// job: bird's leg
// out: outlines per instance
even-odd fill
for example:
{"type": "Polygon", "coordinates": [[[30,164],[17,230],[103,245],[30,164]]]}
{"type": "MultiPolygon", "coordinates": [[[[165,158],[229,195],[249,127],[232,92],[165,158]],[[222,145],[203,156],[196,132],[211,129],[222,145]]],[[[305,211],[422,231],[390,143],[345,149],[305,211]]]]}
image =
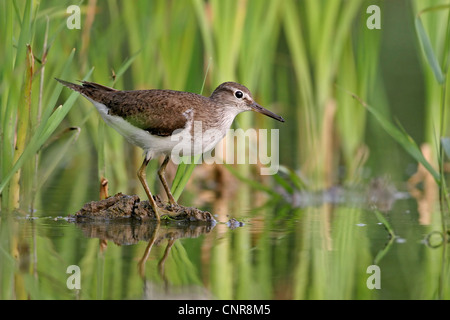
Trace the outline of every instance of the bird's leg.
{"type": "Polygon", "coordinates": [[[168,154],[165,158],[158,171],[158,173],[160,180],[162,183],[166,193],[169,199],[170,204],[172,205],[176,204],[176,202],[172,194],[165,178],[165,169],[170,159],[170,157],[168,154]]]}
{"type": "Polygon", "coordinates": [[[147,156],[146,156],[139,170],[138,169],[137,175],[141,183],[142,184],[147,195],[151,206],[153,210],[155,213],[156,218],[159,223],[160,220],[160,214],[159,209],[149,189],[146,179],[146,169],[149,162],[151,158],[147,158],[147,156]]]}
{"type": "Polygon", "coordinates": [[[157,238],[159,229],[159,224],[157,224],[153,230],[151,237],[146,248],[143,256],[138,263],[138,268],[140,276],[143,278],[145,277],[145,264],[148,259],[149,255],[154,244],[157,238]]]}

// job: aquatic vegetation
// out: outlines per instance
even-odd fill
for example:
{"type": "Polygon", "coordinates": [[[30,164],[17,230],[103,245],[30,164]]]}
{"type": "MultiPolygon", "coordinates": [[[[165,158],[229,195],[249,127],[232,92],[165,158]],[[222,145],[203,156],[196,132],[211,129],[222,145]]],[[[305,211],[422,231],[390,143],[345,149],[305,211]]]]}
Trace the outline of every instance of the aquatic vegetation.
{"type": "MultiPolygon", "coordinates": [[[[448,1],[434,0],[371,1],[363,0],[294,0],[86,1],[76,4],[53,0],[41,1],[0,1],[0,179],[1,208],[0,233],[0,298],[111,299],[152,297],[152,288],[158,288],[157,297],[172,298],[179,288],[202,297],[225,299],[433,299],[448,299],[448,233],[449,211],[448,162],[450,158],[449,117],[450,11],[448,1]],[[252,113],[239,115],[234,128],[279,130],[279,171],[271,177],[258,174],[265,163],[247,164],[258,148],[258,138],[247,137],[248,145],[234,144],[234,152],[245,154],[246,165],[181,163],[177,168],[169,164],[167,174],[173,176],[172,193],[182,204],[210,211],[218,222],[214,229],[182,231],[161,225],[159,230],[135,223],[112,235],[108,234],[118,226],[72,226],[64,219],[88,202],[121,192],[145,198],[135,174],[142,161],[141,152],[104,124],[90,104],[56,83],[55,78],[92,81],[123,90],[161,88],[188,91],[208,95],[221,81],[236,81],[249,87],[259,103],[287,119],[283,126],[252,113]],[[390,202],[385,211],[367,190],[378,177],[387,177],[387,191],[407,192],[412,198],[390,202]],[[82,290],[66,289],[66,266],[77,264],[82,272],[82,290]],[[366,282],[374,264],[382,269],[382,290],[369,289],[366,282]],[[345,202],[326,201],[344,189],[352,191],[345,202]],[[372,29],[367,26],[377,15],[368,6],[379,7],[380,19],[372,29]],[[114,246],[123,234],[124,246],[114,246]]],[[[157,180],[157,162],[149,164],[147,176],[151,190],[162,190],[157,180]]]]}

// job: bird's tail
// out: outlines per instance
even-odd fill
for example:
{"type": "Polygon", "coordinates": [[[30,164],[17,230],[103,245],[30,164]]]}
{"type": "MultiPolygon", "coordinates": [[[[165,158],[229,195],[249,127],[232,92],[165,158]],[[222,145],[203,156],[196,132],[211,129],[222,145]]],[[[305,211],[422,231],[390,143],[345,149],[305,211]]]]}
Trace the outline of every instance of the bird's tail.
{"type": "Polygon", "coordinates": [[[82,93],[83,86],[81,85],[76,84],[69,82],[56,78],[54,79],[56,80],[65,86],[75,91],[82,93]]]}
{"type": "Polygon", "coordinates": [[[96,90],[103,91],[117,91],[116,89],[104,86],[93,82],[81,81],[82,85],[80,85],[76,84],[56,78],[54,79],[56,80],[65,86],[75,91],[80,92],[80,93],[90,95],[88,94],[92,89],[96,90]]]}

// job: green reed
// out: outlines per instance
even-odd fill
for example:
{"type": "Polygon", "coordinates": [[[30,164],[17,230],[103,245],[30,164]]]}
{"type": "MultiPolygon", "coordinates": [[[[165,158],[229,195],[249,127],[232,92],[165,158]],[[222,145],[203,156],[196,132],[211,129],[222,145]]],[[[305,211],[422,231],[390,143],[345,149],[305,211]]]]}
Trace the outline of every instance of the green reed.
{"type": "MultiPolygon", "coordinates": [[[[2,210],[14,209],[19,207],[19,200],[29,205],[30,201],[33,172],[37,166],[30,163],[39,159],[34,157],[53,132],[64,119],[74,102],[74,96],[55,109],[60,89],[50,90],[44,93],[42,86],[38,86],[38,78],[42,82],[48,49],[46,40],[48,33],[42,34],[41,39],[34,41],[36,26],[36,16],[39,6],[32,6],[32,1],[28,1],[23,4],[23,14],[20,21],[14,20],[13,9],[18,15],[21,8],[16,2],[2,3],[3,7],[5,26],[2,41],[7,49],[3,55],[1,91],[2,95],[0,120],[2,124],[1,129],[1,174],[0,193],[2,193],[2,210]],[[37,53],[42,45],[40,57],[37,53]],[[18,39],[16,43],[13,39],[18,39]]],[[[73,57],[73,52],[65,59],[67,63],[59,65],[58,74],[66,76],[71,61],[73,57]]]]}
{"type": "MultiPolygon", "coordinates": [[[[283,125],[250,113],[241,114],[237,119],[236,126],[246,129],[252,127],[276,128],[290,134],[282,134],[281,159],[293,159],[290,165],[296,169],[301,168],[313,186],[329,185],[333,183],[338,162],[334,150],[342,152],[349,170],[348,178],[354,176],[358,166],[354,158],[363,144],[365,115],[347,95],[335,94],[335,82],[355,92],[364,98],[369,91],[377,54],[378,33],[364,30],[364,1],[335,1],[332,5],[311,1],[192,1],[176,3],[140,1],[136,3],[112,1],[98,11],[93,2],[81,5],[83,26],[80,30],[68,30],[65,26],[64,6],[48,3],[46,8],[35,7],[31,16],[31,1],[24,7],[9,5],[4,12],[24,10],[24,17],[32,17],[29,24],[35,28],[34,34],[23,31],[19,38],[19,49],[27,37],[40,44],[44,42],[46,33],[50,43],[49,52],[64,53],[77,48],[69,62],[69,55],[59,54],[48,55],[43,88],[43,106],[47,106],[48,93],[54,85],[51,75],[62,76],[54,71],[67,63],[65,77],[72,81],[82,78],[93,67],[91,79],[120,89],[143,88],[167,88],[200,92],[204,82],[203,94],[208,95],[220,82],[234,80],[246,84],[261,104],[292,120],[283,125]],[[333,132],[338,132],[341,138],[338,146],[332,144],[333,132]],[[358,130],[349,130],[349,123],[358,123],[358,130]],[[293,76],[294,81],[290,84],[285,81],[293,76]],[[363,31],[353,34],[352,29],[363,31]],[[296,148],[285,148],[292,144],[296,148]]],[[[114,130],[104,126],[87,101],[77,98],[76,111],[70,112],[64,122],[77,126],[83,120],[84,127],[78,141],[80,146],[93,141],[98,151],[81,160],[76,153],[69,153],[75,162],[97,159],[99,175],[109,179],[111,193],[125,190],[129,181],[136,181],[135,172],[142,160],[141,151],[127,144],[114,130]],[[116,159],[113,167],[106,159],[116,159]]],[[[237,174],[245,179],[253,177],[249,166],[239,166],[237,174]]],[[[5,175],[12,159],[3,165],[5,175]]],[[[144,195],[137,186],[131,191],[144,195]]],[[[157,167],[154,163],[149,168],[154,174],[157,167]]],[[[16,53],[24,57],[25,48],[16,53]]],[[[178,188],[181,192],[186,184],[186,180],[178,188]]],[[[16,103],[7,103],[9,108],[16,103]]],[[[63,98],[69,93],[65,89],[63,98]]],[[[2,157],[9,157],[5,151],[2,157]]]]}
{"type": "Polygon", "coordinates": [[[370,82],[373,78],[375,65],[378,58],[378,43],[379,31],[367,31],[364,24],[366,16],[362,14],[367,2],[360,1],[342,2],[287,1],[283,12],[287,41],[292,59],[292,66],[296,76],[296,109],[295,120],[297,124],[297,144],[302,146],[298,151],[297,159],[302,164],[304,172],[318,187],[330,185],[336,178],[334,174],[337,168],[336,155],[342,152],[349,170],[348,177],[354,176],[355,170],[354,160],[358,149],[364,144],[365,118],[364,112],[358,111],[356,105],[348,99],[335,93],[335,84],[344,85],[348,88],[352,87],[365,96],[370,90],[370,82]],[[336,145],[332,138],[337,131],[343,144],[336,145]],[[360,30],[353,36],[353,29],[360,30]],[[339,153],[333,151],[338,149],[339,153]]]}
{"type": "MultiPolygon", "coordinates": [[[[439,187],[441,204],[441,218],[443,225],[443,233],[446,234],[443,203],[450,209],[450,205],[444,170],[445,160],[445,147],[447,131],[447,109],[449,105],[448,96],[448,63],[450,39],[450,5],[436,5],[440,2],[433,1],[426,4],[435,6],[424,8],[415,15],[415,27],[417,38],[424,55],[426,80],[426,103],[427,121],[425,129],[426,142],[435,150],[431,159],[426,159],[420,148],[400,124],[395,125],[378,110],[370,106],[359,97],[352,94],[353,98],[358,101],[369,111],[388,134],[408,153],[419,163],[424,166],[439,187]],[[425,13],[438,11],[439,15],[432,21],[428,20],[428,29],[427,31],[422,20],[425,13]],[[436,164],[440,169],[435,169],[436,164]]],[[[421,1],[420,6],[427,5],[421,1]]]]}
{"type": "Polygon", "coordinates": [[[449,69],[450,59],[450,6],[449,2],[436,1],[428,3],[416,3],[417,13],[415,20],[416,31],[423,51],[426,64],[425,68],[427,92],[427,115],[428,135],[429,139],[434,138],[433,143],[429,141],[430,144],[434,146],[436,161],[439,169],[439,195],[441,228],[443,244],[442,247],[443,253],[441,257],[441,275],[436,296],[441,299],[445,298],[445,290],[448,279],[449,264],[446,260],[447,255],[448,227],[448,222],[450,207],[450,197],[446,179],[445,163],[450,157],[447,146],[449,133],[448,128],[449,114],[447,110],[450,106],[450,99],[448,98],[450,93],[449,69]]]}
{"type": "MultiPolygon", "coordinates": [[[[337,170],[342,163],[346,167],[345,182],[354,183],[367,157],[367,111],[353,95],[368,103],[371,113],[383,117],[384,127],[412,153],[414,160],[425,165],[436,179],[443,176],[441,170],[433,169],[407,135],[389,120],[389,106],[377,104],[383,82],[378,72],[381,34],[389,30],[369,30],[365,27],[366,7],[374,1],[259,0],[201,1],[92,1],[80,3],[82,23],[80,31],[66,28],[66,3],[55,1],[3,1],[0,5],[1,27],[0,108],[0,188],[3,210],[14,207],[17,196],[23,196],[20,183],[12,183],[14,174],[26,166],[20,179],[29,179],[36,167],[36,208],[51,203],[62,204],[56,214],[76,212],[85,202],[97,199],[100,176],[109,179],[110,193],[120,192],[144,194],[136,178],[136,171],[142,160],[142,151],[128,144],[117,132],[105,125],[89,102],[59,85],[53,78],[57,77],[72,81],[87,79],[120,89],[166,88],[209,94],[222,81],[235,80],[248,86],[259,103],[286,118],[286,123],[280,124],[252,113],[241,114],[236,120],[235,126],[280,129],[280,162],[286,166],[274,180],[291,190],[328,187],[338,181],[337,170]],[[15,141],[24,143],[16,150],[15,141]]],[[[206,266],[198,256],[186,257],[184,250],[208,245],[208,240],[178,242],[167,264],[167,278],[174,283],[199,284],[199,272],[215,297],[228,299],[251,297],[269,299],[280,296],[282,291],[270,282],[274,275],[281,277],[294,268],[296,277],[283,279],[287,283],[294,283],[294,291],[286,294],[288,298],[372,298],[376,293],[365,291],[366,269],[355,269],[356,264],[371,265],[370,244],[360,240],[353,226],[362,214],[361,210],[340,208],[333,212],[329,208],[293,210],[285,207],[247,213],[261,219],[266,227],[256,236],[244,228],[213,243],[206,266]],[[271,228],[292,215],[303,221],[291,228],[289,236],[278,238],[271,228]]],[[[44,236],[33,242],[40,260],[36,267],[43,276],[26,275],[21,290],[36,298],[75,298],[74,293],[60,290],[54,283],[64,283],[66,274],[51,275],[48,270],[62,261],[68,264],[79,263],[84,273],[82,298],[126,298],[139,296],[142,291],[141,280],[127,263],[109,264],[109,260],[125,255],[137,260],[146,244],[141,242],[136,249],[110,245],[106,254],[100,251],[97,239],[89,240],[83,249],[69,237],[58,242],[58,247],[44,236]],[[124,287],[131,287],[134,295],[127,295],[124,287]],[[47,255],[57,250],[59,255],[47,255]]],[[[433,146],[447,134],[448,102],[448,85],[437,84],[434,70],[425,59],[427,141],[433,146]]],[[[263,190],[269,199],[276,197],[271,178],[261,183],[251,166],[228,166],[230,172],[240,179],[239,189],[227,212],[234,216],[242,215],[255,199],[256,190],[263,190]]],[[[448,77],[448,11],[423,13],[420,17],[444,76],[448,77]]],[[[20,274],[14,256],[3,247],[1,260],[10,264],[2,269],[2,297],[11,297],[14,275],[20,274]]],[[[195,166],[181,166],[173,184],[177,197],[181,195],[195,166]]],[[[147,278],[158,281],[156,260],[149,260],[147,278]]],[[[156,186],[156,161],[151,162],[148,177],[152,191],[156,186]]],[[[427,280],[437,273],[434,265],[429,267],[427,280]]],[[[182,198],[183,205],[191,202],[194,196],[182,198]]],[[[219,234],[227,231],[220,223],[216,228],[219,234]]],[[[154,255],[160,258],[163,250],[155,247],[154,255]]],[[[429,1],[421,9],[436,5],[436,1],[429,1]]],[[[432,293],[435,287],[429,283],[426,291],[432,293]]],[[[384,10],[383,1],[375,1],[384,10]]]]}
{"type": "MultiPolygon", "coordinates": [[[[331,185],[336,181],[336,171],[341,156],[347,168],[347,179],[354,180],[365,156],[366,113],[345,90],[353,92],[365,101],[373,95],[378,59],[380,30],[367,30],[364,24],[367,17],[365,11],[368,1],[336,1],[331,4],[311,1],[214,1],[194,1],[180,3],[151,2],[125,3],[112,1],[99,12],[90,4],[82,5],[83,18],[86,23],[80,30],[68,30],[65,26],[64,7],[58,6],[42,8],[32,6],[32,2],[4,4],[5,20],[5,44],[2,90],[10,89],[8,94],[2,95],[2,126],[4,141],[10,141],[2,144],[2,176],[6,177],[21,152],[11,152],[18,109],[13,106],[24,106],[25,93],[26,43],[30,41],[35,57],[35,70],[39,73],[42,69],[40,58],[47,56],[46,71],[42,89],[38,87],[38,73],[32,80],[31,114],[36,114],[37,104],[44,107],[41,125],[45,124],[54,103],[59,102],[59,92],[50,97],[51,89],[55,87],[51,75],[63,76],[54,71],[65,69],[66,78],[73,81],[85,77],[76,73],[87,73],[93,66],[92,80],[123,89],[160,87],[200,92],[205,76],[204,94],[209,94],[219,82],[230,80],[240,81],[251,89],[260,103],[293,120],[281,125],[249,113],[237,117],[237,125],[245,129],[256,125],[268,128],[282,128],[281,161],[285,160],[295,169],[301,169],[311,186],[331,185]],[[21,14],[19,34],[10,26],[15,25],[17,13],[21,14]],[[72,55],[51,53],[68,53],[74,47],[78,49],[72,55]],[[42,47],[46,36],[49,43],[46,48],[42,47]],[[18,82],[16,75],[21,72],[23,79],[18,82]],[[334,133],[338,133],[339,141],[333,140],[334,133]],[[40,90],[42,98],[36,97],[40,90]],[[293,144],[296,148],[285,148],[293,144]]],[[[127,144],[117,133],[101,124],[88,102],[78,98],[76,112],[70,112],[64,122],[76,125],[84,120],[86,136],[82,134],[79,143],[84,144],[91,140],[97,145],[99,174],[111,178],[111,192],[122,191],[129,180],[135,181],[135,170],[141,163],[141,152],[127,144]],[[106,162],[109,158],[117,159],[113,167],[106,162]],[[133,165],[124,165],[128,160],[133,165]]],[[[235,172],[246,180],[250,177],[249,167],[244,166],[235,172]]],[[[2,178],[2,193],[7,182],[2,178]]],[[[27,118],[19,117],[22,124],[27,118]]]]}

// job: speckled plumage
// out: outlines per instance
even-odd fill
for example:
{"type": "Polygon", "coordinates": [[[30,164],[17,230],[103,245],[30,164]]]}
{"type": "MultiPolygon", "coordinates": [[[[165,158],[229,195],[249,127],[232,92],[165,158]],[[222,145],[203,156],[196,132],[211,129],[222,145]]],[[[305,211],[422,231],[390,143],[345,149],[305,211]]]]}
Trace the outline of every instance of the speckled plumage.
{"type": "MultiPolygon", "coordinates": [[[[203,131],[211,126],[216,127],[214,123],[221,123],[223,119],[229,111],[228,106],[220,101],[221,95],[221,90],[226,90],[227,85],[233,84],[238,88],[250,95],[249,90],[244,86],[230,82],[224,83],[216,89],[210,97],[207,97],[193,93],[170,90],[153,89],[151,90],[143,90],[121,91],[91,82],[84,81],[79,85],[57,79],[60,82],[71,89],[79,92],[88,98],[104,105],[108,108],[108,114],[121,117],[133,125],[148,132],[153,135],[164,136],[169,136],[175,130],[185,128],[187,120],[186,112],[192,109],[194,121],[200,121],[204,122],[203,131]]],[[[234,116],[238,114],[233,111],[234,116]]]]}
{"type": "Polygon", "coordinates": [[[112,127],[122,135],[131,143],[142,148],[145,153],[145,158],[141,167],[138,172],[138,177],[144,188],[158,220],[162,209],[158,207],[151,194],[145,178],[145,170],[148,163],[151,159],[160,155],[166,155],[163,163],[158,171],[159,176],[171,204],[176,204],[164,176],[165,167],[172,155],[192,155],[209,151],[223,138],[237,115],[242,112],[251,110],[264,114],[277,120],[284,122],[283,118],[258,105],[253,99],[251,93],[245,86],[232,82],[225,82],[218,86],[211,95],[207,97],[192,93],[169,90],[144,90],[122,91],[91,82],[82,81],[80,85],[57,79],[61,83],[71,89],[80,93],[93,103],[106,123],[112,127]],[[197,132],[199,125],[202,133],[199,138],[197,132]],[[181,154],[174,153],[174,149],[181,150],[181,154]]]}

